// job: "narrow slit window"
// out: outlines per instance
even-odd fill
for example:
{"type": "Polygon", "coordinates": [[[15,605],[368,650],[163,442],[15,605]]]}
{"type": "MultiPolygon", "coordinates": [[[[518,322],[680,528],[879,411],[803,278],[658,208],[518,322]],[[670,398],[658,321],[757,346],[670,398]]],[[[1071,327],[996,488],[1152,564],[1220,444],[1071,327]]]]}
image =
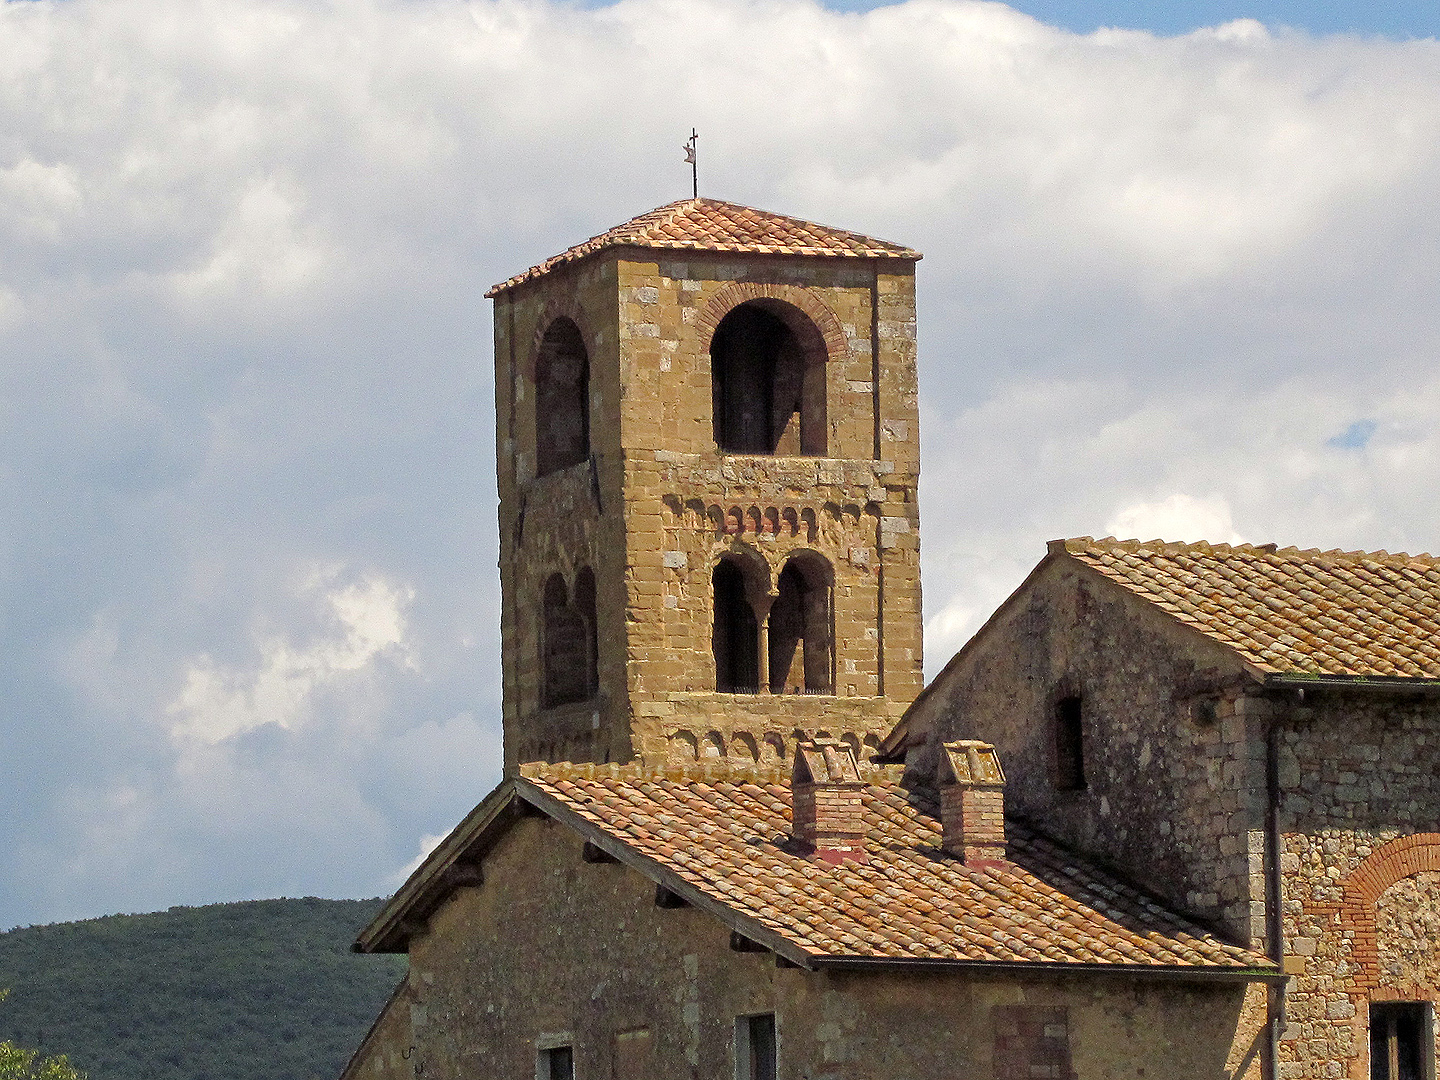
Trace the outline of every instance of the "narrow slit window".
{"type": "Polygon", "coordinates": [[[1055,759],[1055,773],[1056,787],[1061,790],[1073,791],[1084,790],[1087,786],[1084,753],[1084,732],[1082,700],[1079,696],[1067,696],[1056,704],[1054,723],[1055,759]]]}
{"type": "Polygon", "coordinates": [[[778,1073],[778,1058],[775,1017],[773,1013],[737,1017],[735,1026],[736,1080],[776,1080],[778,1073]]]}
{"type": "Polygon", "coordinates": [[[573,1047],[567,1045],[542,1049],[540,1053],[539,1066],[537,1070],[537,1080],[574,1080],[575,1075],[573,1047]]]}
{"type": "Polygon", "coordinates": [[[1427,1004],[1418,1002],[1395,1002],[1391,1003],[1373,1003],[1370,1007],[1370,1080],[1434,1080],[1431,1067],[1431,1050],[1427,1055],[1427,1048],[1434,1044],[1429,1032],[1430,1018],[1427,1004]]]}

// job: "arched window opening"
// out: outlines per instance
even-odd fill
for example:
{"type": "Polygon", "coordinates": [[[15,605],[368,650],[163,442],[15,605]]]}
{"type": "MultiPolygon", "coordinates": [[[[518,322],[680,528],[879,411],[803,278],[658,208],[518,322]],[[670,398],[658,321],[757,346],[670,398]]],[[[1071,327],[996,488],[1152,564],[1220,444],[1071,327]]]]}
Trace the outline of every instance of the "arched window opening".
{"type": "Polygon", "coordinates": [[[778,577],[778,597],[771,608],[768,625],[769,681],[771,693],[833,693],[833,659],[830,576],[826,565],[818,558],[812,559],[791,558],[778,577]]]}
{"type": "Polygon", "coordinates": [[[716,690],[723,693],[756,693],[759,688],[759,626],[747,594],[745,572],[738,563],[730,559],[723,559],[715,568],[712,579],[714,603],[714,628],[712,641],[716,673],[716,690]]]}
{"type": "Polygon", "coordinates": [[[585,682],[587,698],[593,698],[598,692],[598,636],[596,622],[596,592],[594,572],[588,566],[582,568],[577,575],[575,588],[574,607],[585,627],[585,682]]]}
{"type": "Polygon", "coordinates": [[[587,634],[585,622],[578,612],[569,604],[564,579],[555,573],[546,582],[543,601],[542,654],[542,703],[546,708],[587,700],[590,695],[587,684],[588,661],[586,656],[587,634]]]}
{"type": "Polygon", "coordinates": [[[772,302],[754,301],[734,307],[720,322],[711,341],[712,384],[716,443],[723,451],[749,454],[824,455],[826,451],[825,390],[825,349],[820,333],[798,309],[772,302]]]}
{"type": "Polygon", "coordinates": [[[586,460],[589,454],[589,374],[588,355],[579,329],[573,321],[562,317],[553,321],[544,334],[535,363],[535,413],[537,475],[542,476],[586,460]]]}

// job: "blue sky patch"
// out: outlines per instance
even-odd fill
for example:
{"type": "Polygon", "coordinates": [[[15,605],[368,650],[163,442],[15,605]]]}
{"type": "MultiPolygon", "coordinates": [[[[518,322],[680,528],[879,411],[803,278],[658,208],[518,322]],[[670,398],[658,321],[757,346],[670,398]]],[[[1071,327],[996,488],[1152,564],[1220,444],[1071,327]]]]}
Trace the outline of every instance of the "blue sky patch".
{"type": "Polygon", "coordinates": [[[1378,426],[1376,420],[1364,419],[1353,423],[1343,432],[1329,439],[1326,445],[1341,449],[1356,450],[1365,448],[1369,443],[1378,426]]]}

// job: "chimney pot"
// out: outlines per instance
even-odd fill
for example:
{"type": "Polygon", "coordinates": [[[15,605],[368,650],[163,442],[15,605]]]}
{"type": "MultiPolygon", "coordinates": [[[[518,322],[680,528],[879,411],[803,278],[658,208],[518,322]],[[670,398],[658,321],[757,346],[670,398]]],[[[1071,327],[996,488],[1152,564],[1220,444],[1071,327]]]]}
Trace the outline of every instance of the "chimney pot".
{"type": "Polygon", "coordinates": [[[860,777],[854,751],[839,740],[818,738],[798,743],[792,777],[792,818],[796,838],[811,848],[818,859],[836,865],[846,861],[864,862],[868,860],[864,847],[863,793],[866,786],[860,777]]]}
{"type": "Polygon", "coordinates": [[[994,746],[970,739],[943,743],[939,774],[943,850],[973,867],[1000,865],[1006,861],[1006,841],[1004,815],[1004,777],[994,746]]]}

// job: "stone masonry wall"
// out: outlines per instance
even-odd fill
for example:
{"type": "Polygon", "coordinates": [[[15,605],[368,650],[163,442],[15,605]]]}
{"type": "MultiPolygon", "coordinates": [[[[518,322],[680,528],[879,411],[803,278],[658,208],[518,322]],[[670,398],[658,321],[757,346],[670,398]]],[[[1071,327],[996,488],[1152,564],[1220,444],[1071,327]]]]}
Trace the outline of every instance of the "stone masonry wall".
{"type": "Polygon", "coordinates": [[[769,736],[829,734],[882,737],[920,688],[922,663],[919,578],[918,455],[913,267],[855,260],[688,255],[684,260],[620,261],[621,355],[627,522],[627,590],[631,613],[629,694],[634,714],[635,752],[652,762],[678,759],[692,742],[716,741],[743,759],[769,736]],[[826,342],[827,458],[721,454],[715,447],[709,337],[726,312],[750,300],[785,304],[802,312],[826,342]],[[711,573],[723,553],[737,557],[768,578],[770,593],[787,558],[800,550],[823,555],[833,574],[834,692],[810,701],[789,697],[777,705],[769,695],[716,695],[712,643],[711,573]]]}
{"type": "Polygon", "coordinates": [[[618,340],[615,263],[594,260],[560,269],[539,280],[498,296],[495,301],[496,435],[501,552],[503,712],[506,768],[527,760],[602,759],[626,730],[623,576],[623,521],[613,509],[619,505],[622,469],[618,419],[620,391],[615,358],[618,340]],[[590,370],[590,460],[537,479],[534,363],[545,329],[560,316],[576,323],[587,350],[590,370]],[[587,565],[595,573],[599,690],[593,701],[541,710],[541,616],[544,581],[558,571],[572,591],[578,571],[587,565]]]}
{"type": "Polygon", "coordinates": [[[735,1018],[770,1011],[776,1015],[781,1078],[791,1080],[947,1080],[958,1075],[1001,1080],[1067,1075],[1092,1080],[1258,1078],[1253,999],[1240,984],[1198,985],[1108,977],[1082,979],[1007,975],[860,972],[829,975],[777,967],[771,955],[731,951],[728,929],[700,910],[656,907],[654,885],[626,867],[583,862],[579,837],[549,820],[524,819],[486,858],[484,886],[461,890],[430,919],[430,933],[412,940],[409,983],[349,1071],[345,1080],[457,1080],[478,1076],[535,1076],[537,1045],[573,1045],[577,1076],[590,1080],[650,1080],[654,1077],[725,1078],[733,1076],[735,1018]],[[1068,1061],[1069,1074],[1044,1070],[1068,1061]]]}
{"type": "Polygon", "coordinates": [[[622,250],[564,266],[498,296],[495,305],[497,441],[500,495],[503,660],[507,768],[525,760],[629,760],[639,755],[654,764],[714,756],[759,760],[802,735],[850,736],[858,749],[883,737],[922,685],[913,266],[903,263],[687,253],[685,260],[638,261],[622,250]],[[756,299],[809,321],[824,352],[826,457],[726,455],[716,448],[709,348],[715,326],[734,306],[756,299]],[[773,601],[786,560],[798,555],[827,565],[834,667],[829,692],[786,695],[716,693],[711,575],[722,555],[743,560],[773,601]],[[557,316],[575,321],[589,355],[591,460],[536,478],[534,359],[545,330],[557,316]],[[592,701],[541,708],[540,619],[543,582],[558,571],[570,587],[583,566],[596,573],[599,690],[592,701]]]}
{"type": "Polygon", "coordinates": [[[1302,705],[1287,697],[1275,703],[1280,729],[1278,760],[1287,971],[1293,974],[1287,997],[1288,1024],[1282,1043],[1283,1077],[1369,1077],[1367,1016],[1371,1001],[1440,1001],[1440,823],[1440,791],[1435,780],[1440,744],[1440,703],[1427,699],[1310,692],[1302,705]]]}
{"type": "Polygon", "coordinates": [[[908,771],[917,783],[932,784],[939,742],[962,738],[994,743],[1007,777],[1007,812],[1032,821],[1061,840],[1110,863],[1197,917],[1218,922],[1238,941],[1263,947],[1264,705],[1239,695],[1241,673],[1229,653],[1061,556],[1048,561],[938,677],[910,715],[911,731],[929,740],[923,749],[911,750],[908,771]],[[1086,788],[1062,791],[1057,783],[1054,720],[1059,700],[1078,695],[1081,700],[1086,788]]]}

